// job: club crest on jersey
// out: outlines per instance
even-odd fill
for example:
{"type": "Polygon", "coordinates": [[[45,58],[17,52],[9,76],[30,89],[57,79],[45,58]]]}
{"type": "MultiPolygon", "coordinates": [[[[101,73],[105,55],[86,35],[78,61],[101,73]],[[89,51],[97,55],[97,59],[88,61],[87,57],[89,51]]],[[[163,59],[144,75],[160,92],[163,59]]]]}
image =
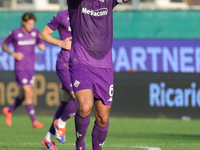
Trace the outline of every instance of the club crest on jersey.
{"type": "Polygon", "coordinates": [[[76,88],[79,86],[80,82],[77,80],[75,80],[74,85],[76,88]]]}

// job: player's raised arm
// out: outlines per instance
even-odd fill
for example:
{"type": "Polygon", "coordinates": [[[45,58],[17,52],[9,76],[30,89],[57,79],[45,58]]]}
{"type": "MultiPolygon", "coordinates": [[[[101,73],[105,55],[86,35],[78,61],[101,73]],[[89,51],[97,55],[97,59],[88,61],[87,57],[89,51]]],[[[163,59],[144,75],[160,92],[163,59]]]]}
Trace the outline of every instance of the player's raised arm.
{"type": "Polygon", "coordinates": [[[47,42],[61,47],[67,50],[70,50],[71,48],[71,38],[67,38],[64,40],[60,40],[53,37],[51,35],[54,31],[51,29],[46,25],[42,31],[41,32],[39,36],[41,39],[47,42]]]}

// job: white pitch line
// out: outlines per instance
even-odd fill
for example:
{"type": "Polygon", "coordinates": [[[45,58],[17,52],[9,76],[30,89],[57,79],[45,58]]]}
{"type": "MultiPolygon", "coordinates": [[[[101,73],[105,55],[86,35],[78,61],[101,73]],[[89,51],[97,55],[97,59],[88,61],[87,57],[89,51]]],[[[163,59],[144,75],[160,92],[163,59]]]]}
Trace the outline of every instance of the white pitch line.
{"type": "Polygon", "coordinates": [[[130,148],[139,148],[149,150],[161,150],[161,148],[157,147],[141,146],[133,146],[119,145],[107,145],[105,146],[113,147],[117,147],[130,148]]]}
{"type": "MultiPolygon", "coordinates": [[[[122,148],[134,148],[132,149],[137,148],[148,150],[163,150],[161,148],[157,147],[142,146],[132,146],[122,145],[113,144],[109,145],[105,145],[105,147],[109,147],[122,148]]],[[[39,143],[21,143],[24,145],[42,145],[39,143]]],[[[75,143],[66,143],[66,145],[73,145],[74,147],[75,143]]],[[[2,142],[0,142],[0,145],[4,145],[4,143],[2,142]]],[[[88,144],[86,145],[90,145],[92,144],[88,144]]],[[[20,144],[19,142],[18,144],[20,144]]]]}

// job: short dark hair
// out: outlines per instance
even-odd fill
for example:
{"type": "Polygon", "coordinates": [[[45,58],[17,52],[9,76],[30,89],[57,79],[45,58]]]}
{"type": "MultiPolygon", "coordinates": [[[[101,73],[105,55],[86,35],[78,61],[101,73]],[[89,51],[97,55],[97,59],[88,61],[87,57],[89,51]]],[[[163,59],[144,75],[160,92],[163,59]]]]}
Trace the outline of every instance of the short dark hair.
{"type": "Polygon", "coordinates": [[[29,12],[25,13],[24,13],[22,17],[22,21],[27,22],[27,21],[32,19],[35,20],[36,23],[36,16],[32,13],[27,13],[29,12]]]}

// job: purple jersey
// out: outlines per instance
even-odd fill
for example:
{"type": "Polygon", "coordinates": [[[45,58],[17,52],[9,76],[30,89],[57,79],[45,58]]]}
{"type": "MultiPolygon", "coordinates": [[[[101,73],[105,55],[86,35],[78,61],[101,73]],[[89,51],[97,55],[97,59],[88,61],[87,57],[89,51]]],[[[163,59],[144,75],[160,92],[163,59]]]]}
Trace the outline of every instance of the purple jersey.
{"type": "MultiPolygon", "coordinates": [[[[66,10],[64,11],[59,13],[47,24],[49,28],[53,30],[53,31],[58,30],[59,32],[60,38],[61,40],[65,40],[67,38],[71,36],[71,30],[69,20],[69,15],[68,10],[66,10]]],[[[60,53],[59,52],[58,61],[69,61],[70,53],[70,51],[62,49],[60,53]]]]}
{"type": "Polygon", "coordinates": [[[112,9],[118,4],[116,0],[68,0],[68,6],[70,18],[70,22],[72,30],[72,45],[70,61],[70,65],[83,64],[95,67],[104,68],[112,68],[112,51],[113,29],[113,14],[112,9]]]}
{"type": "Polygon", "coordinates": [[[35,56],[34,48],[36,44],[44,43],[43,42],[39,37],[39,32],[38,30],[34,28],[31,32],[26,33],[21,29],[23,28],[18,28],[14,30],[13,30],[5,40],[4,43],[8,44],[12,43],[14,47],[14,51],[22,53],[24,56],[24,58],[23,59],[19,61],[15,60],[15,70],[34,70],[35,56]]]}

